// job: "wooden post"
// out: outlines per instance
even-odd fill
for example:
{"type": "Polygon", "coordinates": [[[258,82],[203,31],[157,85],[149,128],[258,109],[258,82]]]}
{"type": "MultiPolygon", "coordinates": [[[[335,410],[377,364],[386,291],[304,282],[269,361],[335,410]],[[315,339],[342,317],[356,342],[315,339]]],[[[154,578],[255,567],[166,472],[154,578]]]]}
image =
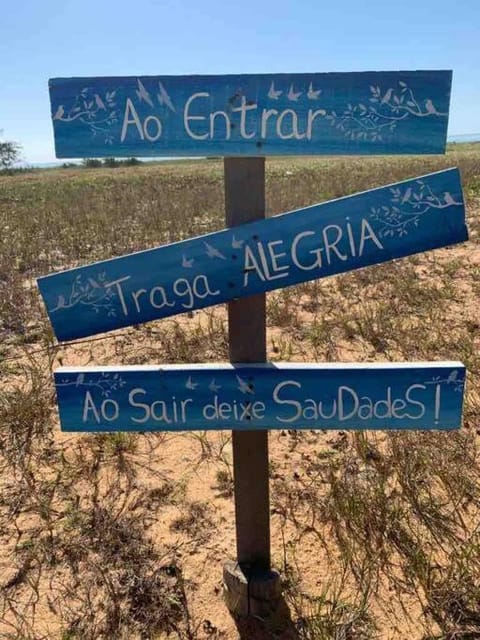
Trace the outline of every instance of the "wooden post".
{"type": "MultiPolygon", "coordinates": [[[[280,595],[279,574],[271,570],[270,559],[269,478],[268,465],[268,432],[264,430],[238,431],[232,431],[236,528],[237,562],[224,564],[224,578],[226,601],[232,613],[242,615],[263,615],[274,607],[280,595]]],[[[265,158],[261,157],[224,158],[226,227],[230,227],[265,218],[265,158]]],[[[264,293],[228,303],[229,339],[229,354],[231,363],[266,362],[266,301],[264,293]]]]}

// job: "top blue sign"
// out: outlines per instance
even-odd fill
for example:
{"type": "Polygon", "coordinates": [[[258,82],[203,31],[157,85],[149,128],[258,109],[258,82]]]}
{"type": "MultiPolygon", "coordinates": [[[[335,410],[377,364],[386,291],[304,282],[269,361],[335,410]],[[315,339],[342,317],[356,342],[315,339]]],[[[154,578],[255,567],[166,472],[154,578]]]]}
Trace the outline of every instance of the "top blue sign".
{"type": "Polygon", "coordinates": [[[445,149],[452,75],[450,71],[401,71],[383,72],[241,75],[213,76],[149,76],[90,78],[56,78],[49,81],[57,158],[87,157],[170,156],[319,155],[426,154],[443,153],[445,149]]]}

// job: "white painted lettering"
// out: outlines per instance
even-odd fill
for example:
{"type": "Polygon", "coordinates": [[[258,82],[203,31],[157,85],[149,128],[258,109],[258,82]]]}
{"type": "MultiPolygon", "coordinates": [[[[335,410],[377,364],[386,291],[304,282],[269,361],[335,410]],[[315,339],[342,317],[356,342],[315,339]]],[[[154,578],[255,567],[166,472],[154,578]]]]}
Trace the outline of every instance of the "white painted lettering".
{"type": "Polygon", "coordinates": [[[184,424],[187,420],[187,411],[186,406],[194,401],[190,398],[186,398],[188,399],[182,400],[180,401],[181,409],[181,419],[184,424]]]}
{"type": "Polygon", "coordinates": [[[123,293],[122,288],[120,283],[124,282],[130,279],[129,275],[119,279],[105,284],[105,289],[115,285],[117,293],[119,297],[124,315],[128,317],[128,310],[123,293]]]}
{"type": "Polygon", "coordinates": [[[331,262],[331,256],[330,252],[331,250],[336,254],[338,258],[343,261],[347,260],[347,255],[342,253],[338,250],[336,245],[341,241],[343,234],[342,229],[340,226],[332,224],[333,225],[327,225],[322,231],[322,233],[326,255],[327,262],[330,266],[331,262]],[[329,232],[332,231],[335,233],[335,237],[333,240],[329,238],[329,232]]]}
{"type": "Polygon", "coordinates": [[[142,395],[146,395],[146,391],[142,388],[135,388],[130,391],[128,398],[130,406],[135,407],[141,408],[144,413],[144,417],[138,418],[132,416],[131,420],[136,423],[144,423],[148,421],[150,413],[149,405],[144,403],[138,402],[135,401],[135,396],[140,394],[142,395]]]}
{"type": "Polygon", "coordinates": [[[113,421],[117,419],[119,415],[119,404],[115,400],[111,399],[107,399],[102,402],[100,409],[103,419],[109,422],[113,421]]]}
{"type": "Polygon", "coordinates": [[[210,94],[206,92],[199,92],[189,97],[185,105],[184,112],[184,126],[187,133],[192,139],[199,140],[203,140],[208,139],[209,133],[201,134],[195,133],[190,129],[189,121],[197,121],[206,120],[205,116],[195,116],[189,115],[189,111],[191,103],[195,100],[199,98],[209,98],[210,94]]]}
{"type": "Polygon", "coordinates": [[[294,138],[298,140],[305,138],[306,133],[300,134],[298,130],[298,119],[297,115],[295,111],[291,109],[287,109],[282,112],[278,118],[276,126],[276,130],[277,136],[281,139],[290,139],[294,138]],[[282,126],[284,119],[289,115],[291,119],[290,128],[290,132],[286,133],[282,132],[282,126]]]}
{"type": "Polygon", "coordinates": [[[131,293],[138,313],[139,311],[140,313],[140,306],[138,302],[138,299],[141,295],[146,293],[148,291],[145,289],[140,289],[131,293]]]}
{"type": "Polygon", "coordinates": [[[173,302],[169,302],[167,294],[163,286],[156,286],[151,289],[149,296],[150,303],[154,308],[159,309],[163,308],[165,306],[169,307],[173,307],[175,303],[173,302]]]}
{"type": "Polygon", "coordinates": [[[255,271],[259,278],[263,281],[265,281],[265,277],[250,247],[247,245],[245,246],[244,263],[244,287],[248,287],[248,277],[251,272],[255,271]]]}
{"type": "Polygon", "coordinates": [[[91,393],[88,390],[85,395],[83,413],[82,420],[84,423],[88,421],[88,417],[89,411],[91,411],[96,422],[100,424],[100,416],[93,400],[91,393]]]}
{"type": "Polygon", "coordinates": [[[264,418],[266,407],[265,403],[264,403],[260,401],[254,401],[251,408],[252,416],[255,419],[260,420],[264,418]]]}
{"type": "Polygon", "coordinates": [[[193,290],[194,294],[197,298],[202,299],[206,298],[209,296],[215,296],[220,294],[220,290],[210,290],[210,288],[207,276],[203,275],[199,275],[194,278],[193,283],[193,290]],[[202,289],[203,287],[203,293],[201,289],[202,289]]]}
{"type": "Polygon", "coordinates": [[[120,138],[122,143],[125,139],[127,133],[129,125],[135,125],[141,140],[144,140],[144,134],[140,120],[133,104],[130,98],[127,98],[125,108],[124,118],[120,138]]]}
{"type": "Polygon", "coordinates": [[[292,243],[291,254],[292,260],[296,267],[302,270],[310,270],[322,267],[322,261],[321,252],[324,250],[320,248],[309,252],[311,254],[316,255],[316,258],[312,264],[307,265],[300,262],[298,256],[298,246],[301,240],[304,238],[315,235],[315,232],[311,231],[305,231],[298,234],[294,239],[292,243]]]}
{"type": "Polygon", "coordinates": [[[361,227],[361,235],[359,249],[359,258],[363,255],[364,248],[366,240],[371,240],[379,249],[383,250],[383,246],[373,230],[367,219],[362,218],[361,227]]]}
{"type": "Polygon", "coordinates": [[[312,111],[310,108],[308,112],[307,121],[306,138],[311,141],[312,137],[312,133],[313,123],[315,119],[319,116],[325,116],[327,112],[323,109],[312,111]]]}
{"type": "Polygon", "coordinates": [[[272,275],[270,279],[275,279],[284,277],[288,276],[289,265],[279,266],[277,260],[288,255],[284,252],[276,253],[275,254],[274,247],[278,245],[283,245],[283,240],[278,240],[276,241],[267,242],[267,246],[271,261],[273,272],[277,273],[277,275],[272,275]],[[286,271],[288,273],[283,273],[286,271]]]}
{"type": "Polygon", "coordinates": [[[288,405],[295,408],[295,411],[293,415],[287,418],[283,418],[279,416],[276,417],[280,422],[289,423],[296,421],[301,416],[302,410],[302,406],[300,402],[293,400],[281,399],[279,395],[283,388],[287,386],[293,386],[297,388],[301,389],[301,384],[296,381],[292,380],[287,380],[276,385],[273,392],[273,399],[275,403],[283,405],[288,405]]]}
{"type": "Polygon", "coordinates": [[[392,418],[392,391],[390,385],[387,388],[387,398],[384,400],[380,400],[375,403],[373,407],[373,411],[375,418],[381,419],[392,418]],[[382,412],[382,408],[384,409],[382,412]]]}
{"type": "Polygon", "coordinates": [[[263,109],[262,113],[261,122],[261,138],[264,139],[267,137],[267,126],[268,120],[271,116],[276,115],[278,115],[278,110],[274,109],[263,109]]]}
{"type": "Polygon", "coordinates": [[[172,422],[170,418],[169,420],[167,406],[165,401],[158,400],[151,403],[150,409],[151,415],[154,420],[165,422],[169,424],[172,422]],[[159,413],[157,413],[157,406],[159,409],[159,413]]]}
{"type": "Polygon", "coordinates": [[[253,138],[256,134],[256,132],[247,133],[246,128],[246,112],[257,108],[259,104],[255,103],[248,104],[245,96],[243,94],[241,97],[241,103],[240,107],[232,108],[232,112],[240,112],[240,133],[241,137],[245,139],[249,139],[253,138]]]}
{"type": "Polygon", "coordinates": [[[258,252],[265,276],[268,282],[272,279],[270,274],[268,265],[265,253],[263,246],[261,242],[257,242],[257,246],[258,252]]]}
{"type": "Polygon", "coordinates": [[[194,305],[194,298],[191,286],[188,280],[184,278],[180,278],[173,283],[173,289],[176,295],[182,298],[186,298],[188,300],[181,302],[181,306],[186,309],[191,309],[194,305]]]}
{"type": "Polygon", "coordinates": [[[407,402],[420,408],[418,409],[419,413],[417,415],[413,415],[405,412],[405,417],[412,419],[418,419],[423,417],[425,413],[425,405],[421,402],[417,400],[412,400],[411,394],[415,390],[420,389],[425,390],[427,386],[420,384],[414,384],[409,387],[405,395],[407,402]]]}
{"type": "Polygon", "coordinates": [[[364,420],[372,418],[373,414],[373,404],[370,398],[366,396],[361,396],[361,403],[358,409],[358,415],[360,419],[364,420]]]}
{"type": "Polygon", "coordinates": [[[162,127],[161,122],[157,116],[149,115],[145,120],[143,126],[144,135],[149,141],[154,142],[158,140],[161,136],[162,132],[162,127]],[[149,126],[151,122],[154,128],[150,127],[151,132],[149,132],[149,126]]]}
{"type": "Polygon", "coordinates": [[[323,411],[324,407],[324,403],[319,401],[318,405],[318,409],[319,417],[323,419],[329,419],[333,418],[336,413],[337,409],[337,404],[336,400],[332,400],[332,405],[331,412],[327,414],[323,411]]]}
{"type": "Polygon", "coordinates": [[[231,125],[229,116],[223,111],[217,111],[210,114],[210,139],[215,139],[215,119],[220,116],[224,117],[225,131],[225,139],[228,140],[230,139],[231,131],[231,125]]]}
{"type": "Polygon", "coordinates": [[[359,400],[358,396],[355,391],[351,388],[346,386],[340,386],[338,390],[338,406],[339,420],[344,421],[349,419],[353,417],[357,411],[359,406],[359,400]],[[349,395],[353,404],[353,409],[347,414],[345,407],[347,398],[345,398],[349,395]]]}
{"type": "Polygon", "coordinates": [[[352,257],[356,257],[356,249],[354,239],[353,230],[351,225],[348,221],[347,224],[347,231],[350,248],[351,253],[352,257]]]}
{"type": "Polygon", "coordinates": [[[405,415],[399,412],[406,408],[406,403],[404,400],[400,399],[395,399],[392,404],[392,417],[396,418],[397,419],[401,419],[406,416],[405,415]]]}

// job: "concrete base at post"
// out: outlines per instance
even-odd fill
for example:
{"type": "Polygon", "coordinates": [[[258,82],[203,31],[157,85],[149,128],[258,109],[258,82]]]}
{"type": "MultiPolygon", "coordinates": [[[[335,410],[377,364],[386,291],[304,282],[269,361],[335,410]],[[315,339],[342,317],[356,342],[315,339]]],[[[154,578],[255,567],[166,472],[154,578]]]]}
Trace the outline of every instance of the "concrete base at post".
{"type": "Polygon", "coordinates": [[[253,616],[265,619],[275,615],[280,604],[282,595],[281,588],[280,574],[274,570],[259,572],[248,572],[243,570],[236,561],[226,561],[223,567],[223,591],[226,604],[231,614],[235,617],[246,617],[253,616]]]}

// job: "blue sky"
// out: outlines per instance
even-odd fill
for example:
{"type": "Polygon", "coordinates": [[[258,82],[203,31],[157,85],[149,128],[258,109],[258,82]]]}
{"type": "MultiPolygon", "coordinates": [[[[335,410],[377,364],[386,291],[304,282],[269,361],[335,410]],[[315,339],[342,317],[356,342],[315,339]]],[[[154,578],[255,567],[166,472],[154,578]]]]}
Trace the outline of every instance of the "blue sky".
{"type": "Polygon", "coordinates": [[[449,135],[480,132],[480,0],[343,0],[339,2],[324,0],[241,0],[136,0],[129,2],[122,0],[3,0],[0,47],[0,124],[4,138],[21,142],[25,161],[46,162],[55,160],[48,94],[48,78],[54,77],[83,76],[295,72],[312,72],[417,69],[454,69],[449,135]]]}

